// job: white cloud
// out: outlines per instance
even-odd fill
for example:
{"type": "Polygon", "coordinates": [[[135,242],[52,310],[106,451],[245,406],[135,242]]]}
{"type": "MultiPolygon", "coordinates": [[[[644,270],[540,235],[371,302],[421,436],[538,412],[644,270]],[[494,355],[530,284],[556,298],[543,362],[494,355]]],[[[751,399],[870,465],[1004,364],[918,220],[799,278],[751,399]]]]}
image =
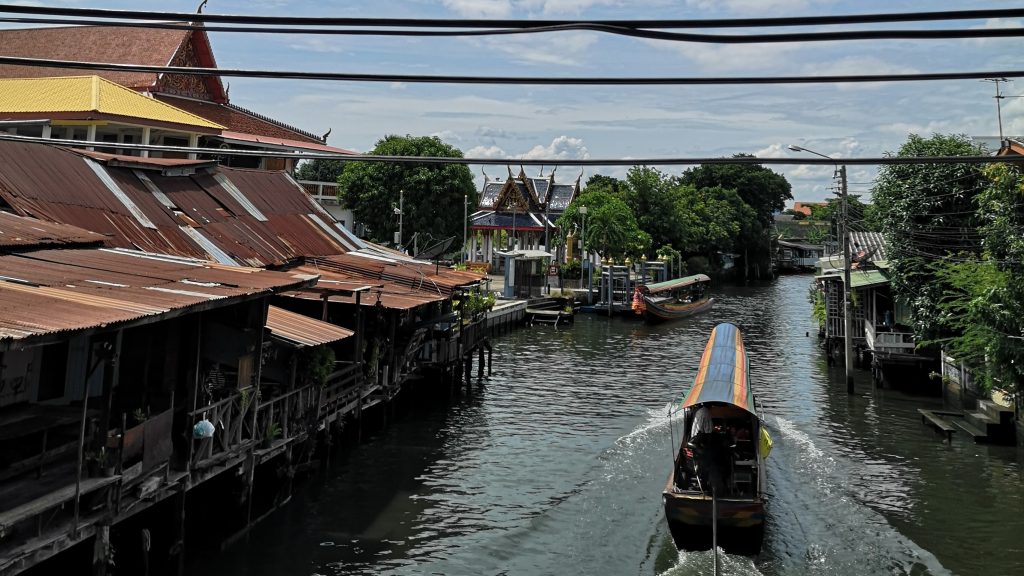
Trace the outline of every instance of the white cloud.
{"type": "Polygon", "coordinates": [[[404,90],[408,87],[407,83],[401,82],[390,82],[389,87],[393,90],[404,90]]]}
{"type": "Polygon", "coordinates": [[[793,44],[772,44],[764,45],[742,44],[716,45],[683,43],[657,40],[644,40],[645,43],[676,53],[705,69],[720,71],[755,70],[762,72],[766,69],[775,68],[789,61],[789,55],[796,51],[800,50],[800,46],[793,44]]]}
{"type": "Polygon", "coordinates": [[[598,40],[596,34],[579,32],[580,33],[560,33],[556,35],[540,36],[527,36],[490,38],[484,41],[484,45],[491,49],[503,52],[509,56],[512,61],[527,64],[578,66],[583,64],[583,56],[589,54],[591,46],[598,40]]]}
{"type": "Polygon", "coordinates": [[[548,146],[537,145],[519,157],[525,159],[586,159],[590,158],[590,154],[582,139],[563,135],[554,138],[548,146]]]}
{"type": "Polygon", "coordinates": [[[491,146],[478,146],[471,148],[464,153],[465,158],[507,158],[508,156],[505,150],[492,144],[491,146]]]}
{"type": "Polygon", "coordinates": [[[698,9],[711,11],[724,9],[730,12],[741,13],[766,13],[787,12],[791,14],[796,11],[808,8],[811,4],[810,0],[686,0],[687,5],[698,9]]]}
{"type": "Polygon", "coordinates": [[[754,156],[761,158],[776,158],[787,157],[786,146],[780,143],[775,143],[754,152],[754,156]]]}
{"type": "Polygon", "coordinates": [[[457,133],[451,130],[441,130],[443,131],[436,132],[429,134],[432,136],[437,137],[446,142],[450,144],[457,144],[462,140],[461,136],[457,133]]]}
{"type": "Polygon", "coordinates": [[[512,10],[512,5],[510,0],[444,0],[444,6],[450,10],[455,12],[464,17],[477,18],[503,18],[508,17],[512,10]]]}
{"type": "Polygon", "coordinates": [[[309,37],[287,45],[292,49],[301,51],[321,53],[327,54],[332,53],[341,53],[347,50],[338,39],[330,39],[322,37],[309,37]]]}
{"type": "MultiPolygon", "coordinates": [[[[1024,27],[1024,21],[1017,19],[1009,19],[995,18],[986,20],[984,23],[970,27],[970,29],[981,29],[985,30],[1019,28],[1024,27]]],[[[964,40],[968,43],[976,45],[982,45],[1004,40],[1014,41],[1017,39],[983,38],[970,38],[964,40]]]]}

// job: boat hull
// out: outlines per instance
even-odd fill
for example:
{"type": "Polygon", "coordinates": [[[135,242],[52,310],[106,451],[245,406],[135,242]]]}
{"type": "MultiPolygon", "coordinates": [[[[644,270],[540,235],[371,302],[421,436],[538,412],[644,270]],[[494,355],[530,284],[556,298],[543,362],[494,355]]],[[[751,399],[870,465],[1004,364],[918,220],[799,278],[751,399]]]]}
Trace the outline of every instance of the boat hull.
{"type": "Polygon", "coordinates": [[[715,302],[714,298],[683,304],[666,304],[658,303],[645,296],[644,299],[645,303],[644,316],[645,320],[650,323],[658,323],[688,317],[693,315],[711,310],[715,302]]]}
{"type": "MultiPolygon", "coordinates": [[[[663,494],[666,519],[677,548],[684,550],[706,550],[711,548],[713,539],[712,529],[713,505],[711,497],[701,494],[679,493],[667,489],[663,494]]],[[[758,554],[762,545],[764,530],[764,503],[760,499],[730,498],[720,498],[717,504],[718,522],[718,545],[728,552],[743,554],[758,554]]]]}

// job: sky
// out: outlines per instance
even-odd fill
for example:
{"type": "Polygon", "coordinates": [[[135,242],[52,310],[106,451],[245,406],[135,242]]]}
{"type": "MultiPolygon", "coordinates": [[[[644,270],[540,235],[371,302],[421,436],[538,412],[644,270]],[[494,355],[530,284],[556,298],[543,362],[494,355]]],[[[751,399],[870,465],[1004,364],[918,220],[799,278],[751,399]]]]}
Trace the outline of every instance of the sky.
{"type": "MultiPolygon", "coordinates": [[[[559,158],[720,157],[744,152],[762,157],[801,157],[786,146],[796,144],[835,158],[880,156],[897,150],[911,132],[927,137],[934,133],[992,136],[999,134],[993,83],[977,80],[854,85],[728,86],[505,86],[329,82],[231,78],[231,102],[315,133],[331,131],[329,145],[365,152],[387,134],[435,135],[473,157],[559,158]]],[[[1020,39],[890,40],[744,45],[691,44],[620,37],[593,32],[575,31],[549,34],[469,38],[412,38],[210,33],[219,67],[370,73],[534,76],[730,76],[914,73],[1018,69],[1020,39]]],[[[313,16],[463,18],[660,19],[801,16],[1015,7],[1005,0],[852,1],[824,0],[399,0],[209,0],[205,13],[313,16]]],[[[791,181],[794,200],[819,201],[832,195],[832,166],[770,166],[791,181]]],[[[193,12],[200,1],[49,1],[22,4],[193,12]]],[[[1003,130],[1007,135],[1024,134],[1024,100],[1024,79],[1003,85],[1003,130]]],[[[946,23],[907,23],[872,27],[913,28],[1020,27],[1021,20],[974,21],[946,23]]],[[[850,193],[868,194],[877,172],[875,167],[849,167],[850,193]]],[[[595,173],[625,177],[625,167],[587,167],[583,179],[595,173]]],[[[558,181],[573,181],[581,169],[567,166],[556,171],[558,181]]],[[[505,176],[505,168],[488,167],[489,176],[505,176]]],[[[804,31],[854,29],[862,27],[800,28],[804,31]]],[[[685,167],[663,167],[663,171],[678,175],[685,167]]],[[[473,168],[479,184],[484,180],[480,166],[473,168]]],[[[710,32],[751,33],[750,28],[710,32]]]]}

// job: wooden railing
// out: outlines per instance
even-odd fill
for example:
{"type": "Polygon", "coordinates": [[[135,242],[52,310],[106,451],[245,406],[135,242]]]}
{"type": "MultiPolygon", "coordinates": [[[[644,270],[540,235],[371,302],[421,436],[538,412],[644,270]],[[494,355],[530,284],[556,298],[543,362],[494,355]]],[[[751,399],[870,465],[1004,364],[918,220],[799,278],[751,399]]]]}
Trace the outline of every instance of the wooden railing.
{"type": "Polygon", "coordinates": [[[306,191],[309,194],[321,204],[340,204],[336,190],[338,186],[336,182],[313,181],[302,180],[297,181],[306,191]]]}
{"type": "Polygon", "coordinates": [[[872,321],[865,321],[865,335],[868,348],[875,351],[886,352],[893,352],[909,354],[913,354],[916,347],[914,336],[912,332],[889,329],[878,330],[872,321]]]}
{"type": "Polygon", "coordinates": [[[214,424],[215,430],[212,438],[193,439],[195,446],[192,457],[192,466],[195,467],[205,461],[227,455],[254,438],[251,420],[250,411],[253,407],[252,392],[247,393],[237,392],[228,397],[188,413],[190,426],[204,418],[214,424]]]}

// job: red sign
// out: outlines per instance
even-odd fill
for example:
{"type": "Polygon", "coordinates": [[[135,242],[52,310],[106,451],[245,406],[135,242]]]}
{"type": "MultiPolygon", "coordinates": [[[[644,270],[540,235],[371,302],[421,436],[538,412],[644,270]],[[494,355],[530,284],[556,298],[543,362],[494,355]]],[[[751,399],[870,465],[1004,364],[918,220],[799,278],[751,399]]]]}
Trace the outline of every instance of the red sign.
{"type": "Polygon", "coordinates": [[[553,264],[548,266],[548,276],[558,276],[559,274],[559,266],[553,264]]]}

